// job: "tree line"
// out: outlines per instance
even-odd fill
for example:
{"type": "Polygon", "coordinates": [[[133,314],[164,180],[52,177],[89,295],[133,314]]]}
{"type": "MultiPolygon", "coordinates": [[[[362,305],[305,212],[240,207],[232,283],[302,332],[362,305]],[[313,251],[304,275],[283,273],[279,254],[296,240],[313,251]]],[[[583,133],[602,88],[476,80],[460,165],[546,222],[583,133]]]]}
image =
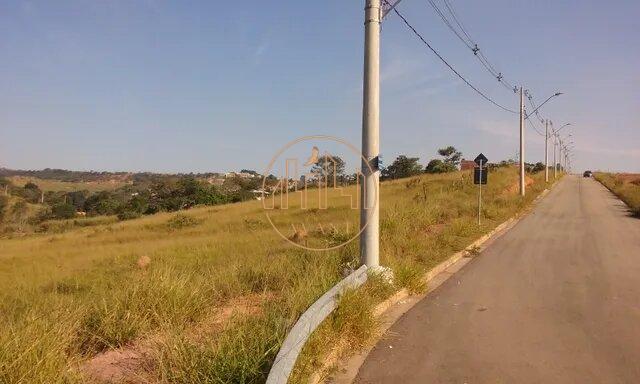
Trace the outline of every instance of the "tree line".
{"type": "Polygon", "coordinates": [[[36,224],[53,219],[68,219],[77,217],[80,213],[84,216],[116,215],[121,220],[134,218],[144,215],[191,208],[197,205],[215,205],[242,201],[255,198],[255,190],[262,187],[262,177],[245,178],[237,176],[227,177],[221,185],[213,185],[204,180],[191,175],[173,176],[166,175],[153,177],[148,176],[137,179],[131,184],[116,189],[93,192],[82,190],[68,192],[62,191],[44,191],[35,183],[29,182],[22,186],[13,185],[10,180],[0,177],[0,223],[17,225],[21,227],[27,224],[36,224]]]}

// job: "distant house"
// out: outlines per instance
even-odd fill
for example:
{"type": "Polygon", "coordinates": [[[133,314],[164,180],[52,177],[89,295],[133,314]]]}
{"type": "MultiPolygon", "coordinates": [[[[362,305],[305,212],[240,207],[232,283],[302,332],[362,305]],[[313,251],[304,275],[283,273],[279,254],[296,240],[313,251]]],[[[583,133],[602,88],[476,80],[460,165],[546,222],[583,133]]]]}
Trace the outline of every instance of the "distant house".
{"type": "Polygon", "coordinates": [[[476,167],[476,163],[475,162],[471,160],[467,160],[463,159],[460,163],[460,170],[464,171],[465,170],[472,170],[476,167]]]}
{"type": "Polygon", "coordinates": [[[207,178],[207,182],[212,185],[217,186],[221,186],[224,184],[225,178],[213,177],[208,179],[207,178]]]}
{"type": "Polygon", "coordinates": [[[268,196],[269,194],[269,192],[263,189],[258,189],[260,190],[252,190],[251,193],[253,193],[256,200],[262,200],[264,196],[268,196]]]}
{"type": "Polygon", "coordinates": [[[236,177],[245,178],[253,178],[257,176],[255,175],[250,173],[242,172],[229,172],[225,174],[225,178],[231,178],[236,177]]]}

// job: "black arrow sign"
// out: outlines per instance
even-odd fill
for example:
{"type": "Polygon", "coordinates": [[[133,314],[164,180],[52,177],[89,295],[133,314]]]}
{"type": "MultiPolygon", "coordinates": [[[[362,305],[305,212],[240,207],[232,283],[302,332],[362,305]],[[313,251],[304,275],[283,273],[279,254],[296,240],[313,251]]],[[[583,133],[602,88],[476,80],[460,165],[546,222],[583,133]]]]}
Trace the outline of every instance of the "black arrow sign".
{"type": "Polygon", "coordinates": [[[481,152],[474,160],[475,163],[479,165],[486,165],[488,161],[488,160],[481,152]]]}

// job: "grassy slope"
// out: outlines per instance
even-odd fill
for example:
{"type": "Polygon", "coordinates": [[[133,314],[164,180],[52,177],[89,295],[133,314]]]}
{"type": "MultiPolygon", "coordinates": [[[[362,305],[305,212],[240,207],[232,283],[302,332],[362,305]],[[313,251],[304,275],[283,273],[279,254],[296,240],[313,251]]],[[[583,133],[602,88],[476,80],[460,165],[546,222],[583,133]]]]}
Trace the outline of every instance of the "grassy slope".
{"type": "Polygon", "coordinates": [[[640,175],[635,174],[615,174],[598,172],[593,176],[601,183],[615,194],[629,206],[636,216],[640,217],[640,175]]]}
{"type": "MultiPolygon", "coordinates": [[[[143,341],[151,362],[144,375],[160,381],[186,383],[223,382],[262,382],[286,332],[302,311],[340,278],[344,268],[357,263],[357,241],[334,251],[319,253],[296,249],[277,236],[266,220],[260,201],[197,209],[187,212],[189,219],[175,219],[176,214],[160,214],[132,221],[77,229],[59,235],[40,235],[0,241],[0,383],[63,383],[83,382],[77,366],[100,351],[143,341]],[[221,316],[247,300],[252,310],[221,316]],[[136,262],[144,255],[151,259],[149,266],[141,269],[136,262]]],[[[484,194],[484,222],[480,228],[476,222],[477,189],[460,173],[420,177],[384,183],[381,192],[381,262],[395,269],[396,287],[374,282],[363,293],[344,300],[343,308],[325,325],[326,331],[308,347],[296,377],[302,378],[315,368],[335,336],[345,335],[356,344],[366,338],[371,326],[370,306],[396,289],[406,286],[418,290],[422,273],[524,207],[545,187],[537,175],[525,200],[503,191],[518,181],[515,168],[493,172],[484,194]]],[[[327,219],[353,220],[352,229],[357,226],[357,215],[346,215],[346,206],[329,211],[327,219]]],[[[329,243],[336,240],[334,233],[323,240],[329,243]]]]}

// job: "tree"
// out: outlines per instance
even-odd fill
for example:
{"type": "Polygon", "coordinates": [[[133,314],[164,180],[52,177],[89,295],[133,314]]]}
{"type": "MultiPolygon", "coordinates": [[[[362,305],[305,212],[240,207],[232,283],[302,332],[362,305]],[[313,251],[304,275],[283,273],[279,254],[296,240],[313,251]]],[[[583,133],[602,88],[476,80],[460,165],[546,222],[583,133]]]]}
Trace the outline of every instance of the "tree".
{"type": "Polygon", "coordinates": [[[408,177],[416,175],[422,173],[422,167],[419,163],[419,157],[408,157],[404,155],[399,155],[394,161],[391,165],[384,169],[382,174],[383,178],[388,178],[395,179],[408,177]]]}
{"type": "Polygon", "coordinates": [[[37,185],[31,182],[27,182],[21,190],[18,191],[18,195],[24,198],[27,202],[31,203],[36,204],[40,202],[41,195],[41,191],[37,185]]]}
{"type": "Polygon", "coordinates": [[[335,177],[335,183],[342,183],[345,179],[345,161],[337,155],[332,155],[326,154],[319,157],[317,161],[313,166],[311,170],[312,174],[321,175],[327,178],[327,180],[330,187],[335,177]]]}
{"type": "Polygon", "coordinates": [[[449,146],[445,148],[438,149],[438,154],[444,157],[443,162],[456,168],[459,166],[460,161],[462,157],[462,153],[456,150],[456,148],[452,146],[449,146]]]}
{"type": "Polygon", "coordinates": [[[27,222],[28,214],[28,204],[24,201],[17,201],[12,207],[10,211],[10,215],[11,221],[17,224],[19,232],[23,230],[27,222]]]}
{"type": "Polygon", "coordinates": [[[2,222],[4,217],[5,211],[9,204],[8,199],[6,196],[0,196],[0,222],[2,222]]]}
{"type": "Polygon", "coordinates": [[[116,196],[111,193],[107,191],[101,191],[86,199],[84,206],[84,210],[89,214],[94,215],[112,215],[117,213],[121,205],[121,201],[116,196]]]}
{"type": "Polygon", "coordinates": [[[249,174],[255,176],[259,176],[261,175],[254,170],[247,169],[243,169],[239,172],[249,174]]]}
{"type": "Polygon", "coordinates": [[[77,211],[83,210],[86,200],[89,193],[86,189],[82,191],[74,191],[66,193],[65,202],[67,202],[74,206],[77,211]]]}
{"type": "Polygon", "coordinates": [[[537,162],[532,169],[532,172],[535,173],[542,171],[545,169],[545,165],[541,162],[537,162]]]}
{"type": "Polygon", "coordinates": [[[24,189],[29,190],[33,190],[38,191],[40,190],[37,184],[36,184],[32,182],[28,182],[24,185],[24,189]]]}
{"type": "Polygon", "coordinates": [[[59,219],[69,219],[75,217],[76,213],[76,209],[75,206],[69,203],[60,203],[53,206],[51,211],[54,218],[59,219]]]}
{"type": "Polygon", "coordinates": [[[455,167],[451,165],[446,163],[439,159],[432,159],[428,164],[425,169],[425,172],[434,174],[435,173],[445,173],[455,171],[456,169],[455,167]]]}

